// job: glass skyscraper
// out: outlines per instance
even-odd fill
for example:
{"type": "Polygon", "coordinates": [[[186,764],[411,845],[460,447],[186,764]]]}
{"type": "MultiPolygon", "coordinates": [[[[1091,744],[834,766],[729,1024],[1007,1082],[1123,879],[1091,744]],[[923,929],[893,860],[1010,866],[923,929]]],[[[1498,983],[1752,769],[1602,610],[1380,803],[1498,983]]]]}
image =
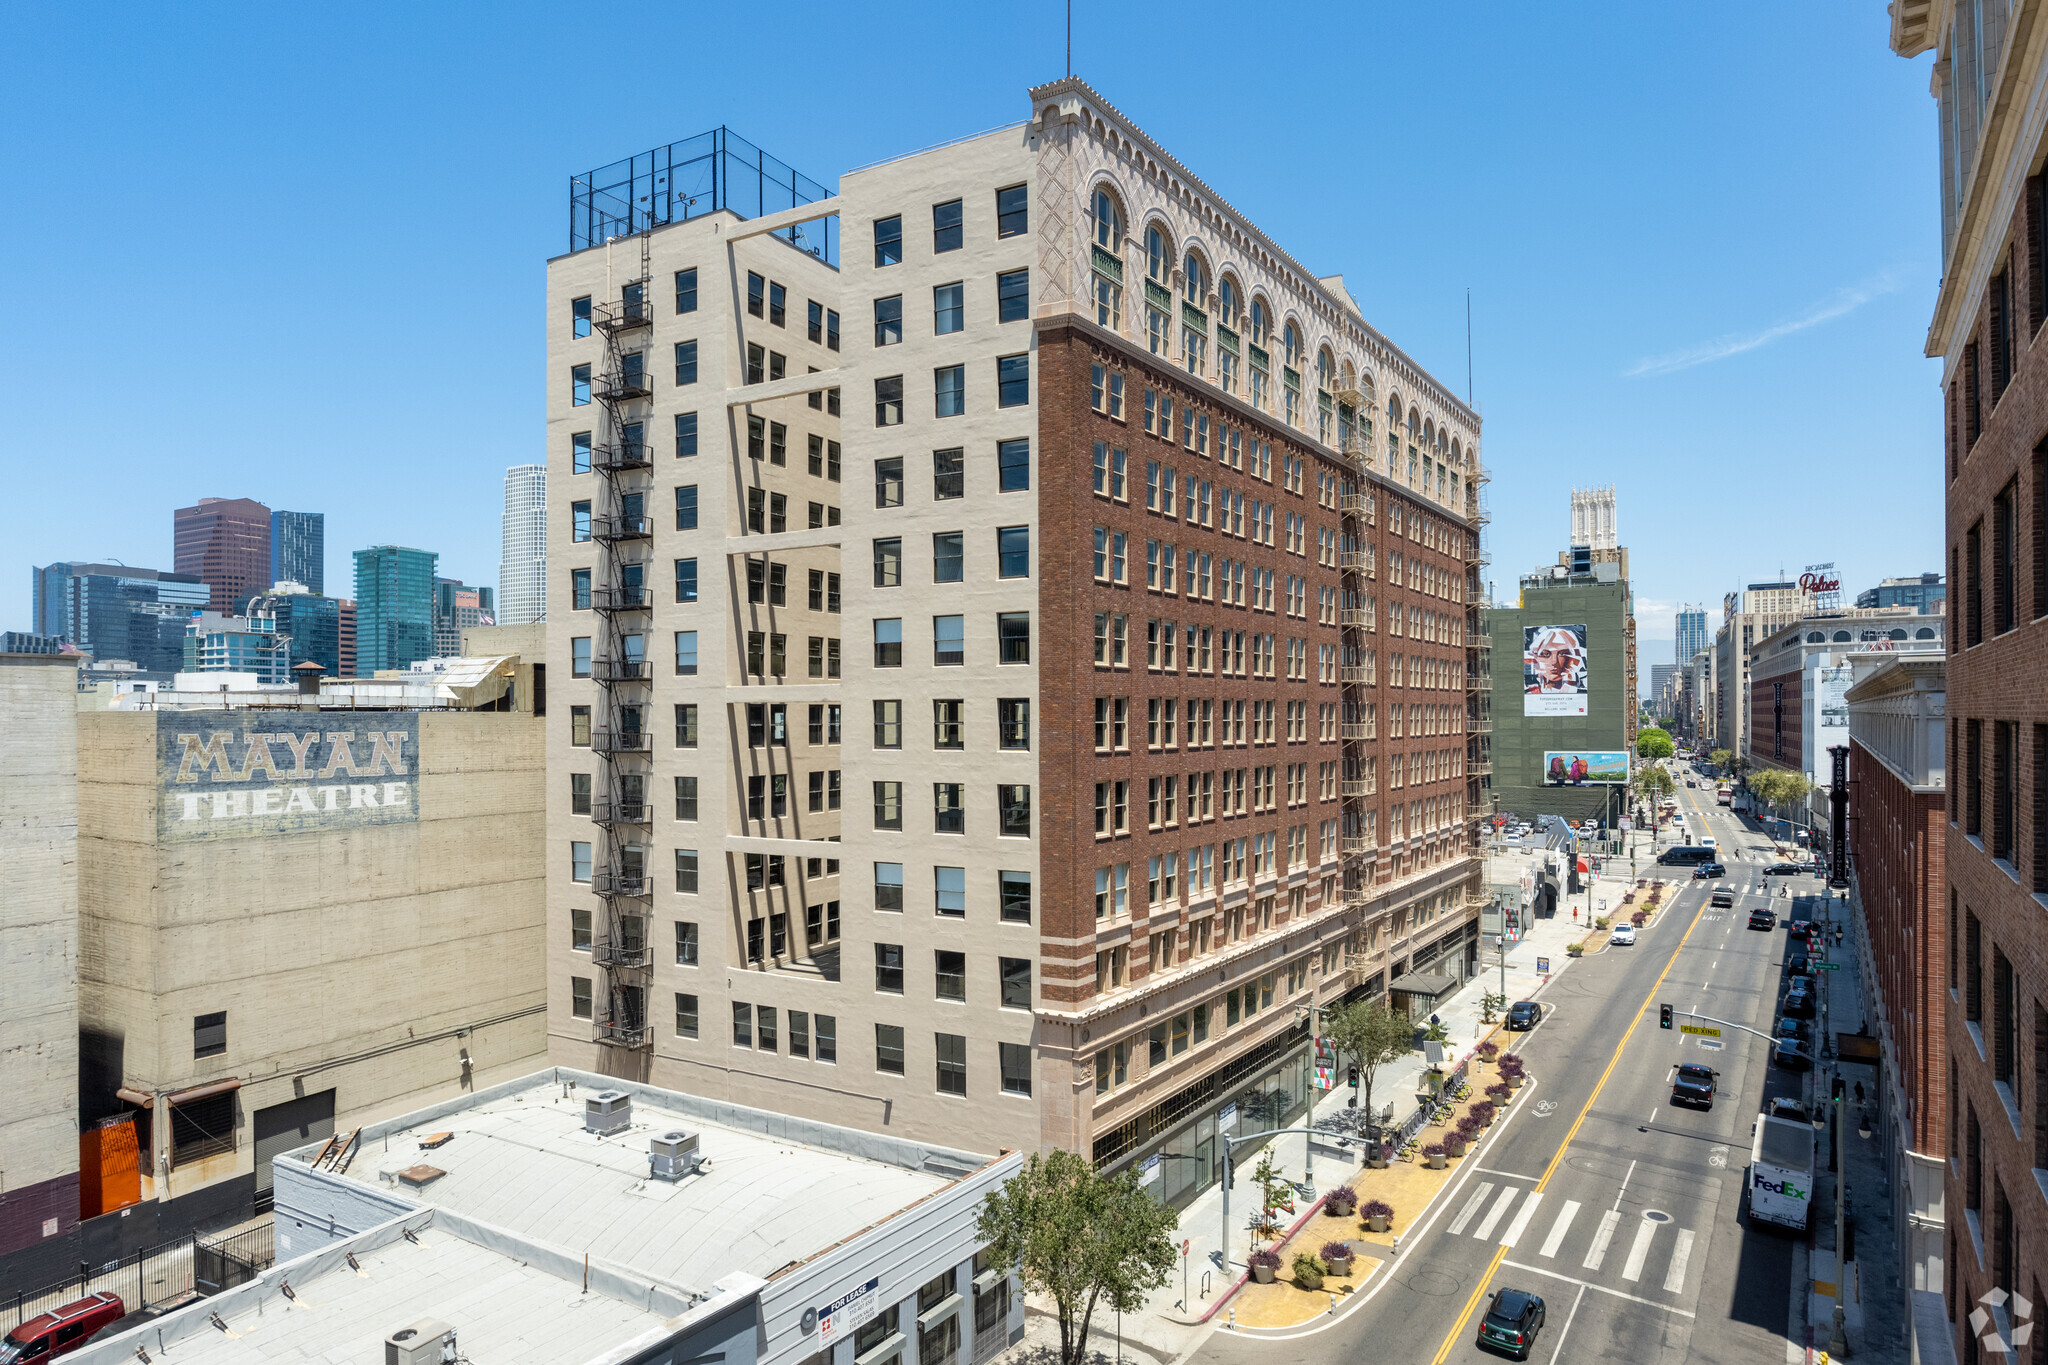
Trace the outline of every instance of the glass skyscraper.
{"type": "Polygon", "coordinates": [[[507,469],[504,485],[498,624],[521,625],[544,620],[546,602],[545,465],[516,465],[507,469]]]}
{"type": "Polygon", "coordinates": [[[201,498],[196,506],[174,510],[174,567],[177,573],[195,575],[211,587],[209,608],[230,615],[245,611],[250,598],[268,589],[271,560],[271,511],[266,505],[247,499],[201,498]]]}
{"type": "Polygon", "coordinates": [[[208,608],[210,586],[199,577],[121,565],[62,562],[33,569],[33,629],[38,634],[61,636],[97,661],[120,659],[134,662],[142,671],[172,673],[182,667],[186,622],[193,613],[208,608]]]}
{"type": "Polygon", "coordinates": [[[1682,667],[1689,663],[1693,657],[1707,646],[1706,612],[1702,607],[1687,605],[1681,607],[1677,614],[1676,640],[1675,645],[1675,666],[1682,667]]]}
{"type": "Polygon", "coordinates": [[[435,656],[435,611],[437,552],[387,545],[354,551],[357,628],[357,673],[367,677],[382,669],[404,669],[417,660],[435,656]]]}
{"type": "Polygon", "coordinates": [[[289,580],[303,584],[314,594],[324,594],[324,514],[315,512],[298,512],[275,510],[271,514],[270,555],[270,584],[289,580]]]}

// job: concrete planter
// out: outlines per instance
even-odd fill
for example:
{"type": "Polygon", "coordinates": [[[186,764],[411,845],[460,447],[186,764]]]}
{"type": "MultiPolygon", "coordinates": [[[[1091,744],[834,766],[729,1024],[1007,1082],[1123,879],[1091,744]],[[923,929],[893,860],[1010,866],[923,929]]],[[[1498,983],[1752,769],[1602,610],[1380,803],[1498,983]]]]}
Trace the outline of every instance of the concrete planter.
{"type": "Polygon", "coordinates": [[[1263,1264],[1255,1264],[1250,1267],[1254,1281],[1261,1284],[1270,1284],[1275,1280],[1276,1268],[1272,1266],[1263,1264]]]}
{"type": "Polygon", "coordinates": [[[1428,1169],[1439,1170],[1446,1168],[1447,1156],[1442,1153],[1438,1153],[1426,1157],[1428,1169]]]}
{"type": "Polygon", "coordinates": [[[1341,1257],[1331,1256],[1325,1256],[1324,1260],[1329,1267],[1331,1276],[1350,1276],[1354,1259],[1351,1255],[1341,1257]]]}
{"type": "Polygon", "coordinates": [[[1364,1219],[1364,1225],[1369,1232],[1383,1234],[1389,1230],[1391,1220],[1386,1217],[1372,1216],[1364,1219]]]}

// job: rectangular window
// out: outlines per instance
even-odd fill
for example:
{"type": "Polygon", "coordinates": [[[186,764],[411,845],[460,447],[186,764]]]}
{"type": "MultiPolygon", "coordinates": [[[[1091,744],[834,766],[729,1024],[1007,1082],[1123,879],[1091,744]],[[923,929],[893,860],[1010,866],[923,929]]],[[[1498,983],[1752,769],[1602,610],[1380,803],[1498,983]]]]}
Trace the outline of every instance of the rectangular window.
{"type": "Polygon", "coordinates": [[[2008,483],[1993,500],[1991,533],[1992,631],[1995,636],[2011,630],[2016,626],[2017,561],[2015,509],[2018,497],[2017,479],[2008,483]]]}
{"type": "Polygon", "coordinates": [[[963,496],[963,477],[964,455],[960,448],[934,451],[933,460],[934,500],[956,499],[963,496]]]}
{"type": "Polygon", "coordinates": [[[999,323],[1027,319],[1029,315],[1029,273],[1027,268],[998,274],[999,323]]]}
{"type": "Polygon", "coordinates": [[[814,300],[807,303],[807,339],[816,344],[823,340],[823,323],[824,311],[822,305],[814,300]]]}
{"type": "MultiPolygon", "coordinates": [[[[905,1069],[904,1054],[904,1033],[902,1027],[879,1024],[875,1025],[876,1041],[876,1068],[878,1072],[902,1075],[905,1069]]],[[[896,1312],[891,1308],[891,1317],[896,1312]]]]}
{"type": "MultiPolygon", "coordinates": [[[[935,1035],[937,1058],[937,1087],[940,1093],[965,1096],[967,1092],[966,1041],[964,1036],[941,1033],[935,1035]]],[[[948,1332],[957,1333],[957,1322],[949,1321],[948,1332]]]]}
{"type": "Polygon", "coordinates": [[[957,783],[934,783],[933,787],[934,793],[934,831],[938,833],[964,834],[963,784],[957,783]]]}
{"type": "Polygon", "coordinates": [[[945,417],[962,415],[965,409],[964,380],[964,366],[955,365],[937,368],[934,372],[935,394],[935,417],[945,417]]]}
{"type": "Polygon", "coordinates": [[[762,317],[764,312],[765,280],[759,273],[749,272],[747,276],[747,297],[746,310],[749,316],[762,317]]]}
{"type": "Polygon", "coordinates": [[[966,913],[965,868],[940,866],[934,868],[934,908],[937,915],[947,917],[964,917],[966,913]]]}
{"type": "Polygon", "coordinates": [[[997,358],[999,406],[1004,408],[1027,405],[1030,401],[1029,364],[1028,353],[997,358]]]}
{"type": "Polygon", "coordinates": [[[961,750],[964,746],[964,730],[962,718],[964,702],[958,699],[935,699],[933,703],[934,713],[934,727],[933,748],[939,750],[961,750]]]}
{"type": "Polygon", "coordinates": [[[902,457],[886,457],[876,459],[874,470],[875,506],[881,508],[902,506],[904,493],[902,457]]]}
{"type": "Polygon", "coordinates": [[[900,911],[904,909],[903,886],[903,868],[901,863],[876,862],[874,866],[874,904],[877,911],[900,911]]]}
{"type": "Polygon", "coordinates": [[[874,322],[874,344],[878,347],[898,344],[903,340],[902,325],[902,299],[900,294],[877,299],[873,301],[874,322]]]}
{"type": "Polygon", "coordinates": [[[901,700],[876,700],[872,703],[874,719],[874,747],[880,749],[895,749],[901,747],[901,700]]]}
{"type": "Polygon", "coordinates": [[[698,852],[693,849],[676,849],[674,854],[675,888],[679,894],[697,894],[699,886],[699,863],[698,852]]]}
{"type": "Polygon", "coordinates": [[[698,583],[697,560],[692,558],[674,560],[676,603],[695,603],[698,599],[698,583]]]}
{"type": "Polygon", "coordinates": [[[962,201],[957,199],[933,206],[934,254],[961,249],[963,244],[962,201]]]}
{"type": "Polygon", "coordinates": [[[1022,184],[1001,189],[997,193],[997,235],[999,239],[1022,235],[1028,231],[1028,187],[1022,184]]]}
{"type": "MultiPolygon", "coordinates": [[[[999,1043],[1001,1086],[1004,1093],[1030,1096],[1032,1092],[1031,1048],[1027,1044],[999,1043]]],[[[996,1330],[1000,1318],[1000,1314],[988,1323],[986,1330],[996,1330]]],[[[977,1318],[982,1297],[995,1300],[998,1295],[977,1296],[977,1318]]],[[[977,1330],[983,1330],[978,1321],[977,1330]]]]}
{"type": "Polygon", "coordinates": [[[872,543],[872,558],[873,582],[875,587],[893,587],[901,585],[901,568],[902,546],[900,538],[875,539],[872,543]]]}
{"type": "Polygon", "coordinates": [[[933,533],[933,574],[935,582],[960,582],[964,578],[963,533],[957,532],[933,533]]]}
{"type": "Polygon", "coordinates": [[[694,312],[697,308],[697,272],[695,268],[675,272],[674,277],[676,312],[682,314],[694,312]]]}
{"type": "Polygon", "coordinates": [[[903,378],[899,375],[875,380],[875,426],[880,427],[902,424],[903,378]]]}
{"type": "Polygon", "coordinates": [[[965,953],[958,951],[941,949],[934,952],[935,978],[935,998],[948,1001],[964,1002],[966,997],[965,978],[965,953]]]}
{"type": "Polygon", "coordinates": [[[998,660],[999,664],[1028,664],[1031,658],[1030,639],[1030,613],[1014,613],[999,613],[997,619],[999,649],[998,660]]]}
{"type": "Polygon", "coordinates": [[[1007,1008],[1029,1009],[1033,1006],[1030,959],[999,958],[1000,984],[1000,1004],[1007,1008]]]}
{"type": "Polygon", "coordinates": [[[591,740],[591,723],[590,708],[586,706],[572,706],[570,710],[571,736],[571,745],[578,747],[589,747],[591,740]]]}
{"type": "Polygon", "coordinates": [[[571,1009],[573,1018],[589,1019],[593,1017],[592,992],[592,982],[591,978],[571,977],[572,991],[571,1009]]]}
{"type": "Polygon", "coordinates": [[[998,788],[999,810],[999,834],[1009,837],[1029,837],[1031,833],[1031,787],[1025,784],[1001,784],[998,788]]]}
{"type": "Polygon", "coordinates": [[[698,416],[696,412],[677,413],[674,420],[676,456],[680,458],[695,457],[698,453],[698,416]]]}
{"type": "Polygon", "coordinates": [[[896,781],[878,781],[873,783],[874,827],[878,830],[902,830],[902,800],[901,783],[896,781]]]}
{"type": "Polygon", "coordinates": [[[934,665],[939,666],[964,666],[964,617],[957,615],[933,617],[934,635],[934,665]]]}
{"type": "Polygon", "coordinates": [[[676,385],[680,387],[696,383],[698,378],[698,343],[694,340],[675,343],[673,350],[676,385]]]}
{"type": "Polygon", "coordinates": [[[1030,700],[1026,698],[998,698],[998,721],[999,748],[1006,750],[1028,750],[1030,746],[1030,700]]]}
{"type": "Polygon", "coordinates": [[[873,231],[874,243],[874,265],[879,268],[902,263],[902,221],[899,215],[876,220],[873,231]]]}
{"type": "Polygon", "coordinates": [[[1000,578],[1027,578],[1030,572],[1029,528],[1025,526],[1001,527],[997,532],[999,574],[1000,578]]]}
{"type": "Polygon", "coordinates": [[[675,492],[676,530],[692,530],[698,528],[698,503],[697,486],[693,485],[677,486],[675,492]]]}
{"type": "Polygon", "coordinates": [[[675,1028],[677,1036],[687,1038],[698,1038],[700,1029],[699,998],[693,994],[677,993],[675,997],[676,1019],[675,1028]]]}
{"type": "Polygon", "coordinates": [[[200,1058],[224,1054],[227,1049],[227,1013],[223,1011],[195,1016],[194,1021],[194,1058],[200,1058]]]}
{"type": "Polygon", "coordinates": [[[590,815],[592,808],[592,775],[585,773],[570,774],[571,806],[571,814],[590,815]]]}
{"type": "Polygon", "coordinates": [[[571,909],[571,923],[572,951],[590,951],[592,942],[592,912],[587,909],[571,909]]]}
{"type": "Polygon", "coordinates": [[[572,841],[570,845],[572,869],[571,878],[573,882],[588,883],[591,879],[591,844],[587,841],[572,841]]]}
{"type": "Polygon", "coordinates": [[[698,673],[697,631],[680,631],[675,633],[675,670],[678,675],[690,676],[698,673]]]}
{"type": "Polygon", "coordinates": [[[591,503],[587,501],[577,501],[570,504],[571,516],[572,540],[578,543],[588,542],[591,538],[591,503]]]}
{"type": "Polygon", "coordinates": [[[572,300],[572,338],[583,338],[591,335],[592,312],[592,299],[588,296],[583,296],[572,300]]]}
{"type": "Polygon", "coordinates": [[[900,618],[875,619],[873,627],[874,666],[879,667],[900,667],[902,663],[902,623],[900,618]]]}
{"type": "Polygon", "coordinates": [[[675,962],[679,965],[695,966],[699,964],[699,936],[698,925],[694,922],[676,921],[675,926],[675,962]]]}
{"type": "Polygon", "coordinates": [[[735,1047],[753,1047],[753,1030],[752,1005],[734,1001],[731,1006],[732,1016],[732,1042],[735,1047]]]}
{"type": "Polygon", "coordinates": [[[1031,923],[1031,874],[1027,871],[1005,871],[998,872],[999,914],[1003,922],[1031,923]]]}
{"type": "Polygon", "coordinates": [[[572,433],[572,473],[587,473],[591,471],[592,433],[588,432],[572,433]]]}
{"type": "Polygon", "coordinates": [[[1022,491],[1030,488],[1030,444],[1028,439],[1014,439],[998,442],[999,492],[1022,491]]]}
{"type": "Polygon", "coordinates": [[[876,986],[877,992],[902,995],[904,991],[903,962],[903,950],[900,944],[875,943],[874,947],[876,986]]]}
{"type": "Polygon", "coordinates": [[[587,406],[591,400],[591,366],[587,364],[572,367],[571,374],[572,406],[587,406]]]}
{"type": "Polygon", "coordinates": [[[591,585],[592,569],[576,569],[571,571],[571,609],[576,610],[587,610],[591,608],[591,585]]]}
{"type": "Polygon", "coordinates": [[[934,287],[934,330],[937,335],[958,333],[964,329],[964,284],[957,282],[934,287]]]}
{"type": "Polygon", "coordinates": [[[769,314],[768,319],[771,324],[780,327],[786,325],[786,287],[778,283],[771,282],[769,288],[769,314]]]}

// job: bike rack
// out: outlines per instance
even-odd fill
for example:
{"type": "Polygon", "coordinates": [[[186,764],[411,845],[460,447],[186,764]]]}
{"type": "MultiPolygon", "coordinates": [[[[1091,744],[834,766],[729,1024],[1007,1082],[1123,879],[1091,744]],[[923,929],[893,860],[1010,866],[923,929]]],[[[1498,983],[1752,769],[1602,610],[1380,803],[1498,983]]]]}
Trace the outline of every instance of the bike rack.
{"type": "Polygon", "coordinates": [[[1211,1291],[1211,1271],[1205,1270],[1201,1278],[1199,1296],[1206,1301],[1211,1291]]]}

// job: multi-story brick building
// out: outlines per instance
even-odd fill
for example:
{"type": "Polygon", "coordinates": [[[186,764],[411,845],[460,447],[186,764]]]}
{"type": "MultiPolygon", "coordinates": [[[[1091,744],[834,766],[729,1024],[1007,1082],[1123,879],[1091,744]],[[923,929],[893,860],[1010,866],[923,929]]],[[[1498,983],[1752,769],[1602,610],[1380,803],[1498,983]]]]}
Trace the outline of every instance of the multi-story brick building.
{"type": "Polygon", "coordinates": [[[1370,993],[1428,999],[1464,978],[1476,943],[1476,788],[1484,773],[1486,637],[1476,628],[1481,469],[1476,415],[1366,322],[1339,277],[1315,277],[1081,81],[1035,89],[1028,121],[847,174],[833,195],[718,132],[577,181],[583,234],[550,266],[549,561],[571,605],[548,620],[560,719],[550,732],[550,1024],[561,1059],[754,1104],[965,1145],[1066,1146],[1118,1165],[1170,1152],[1161,1193],[1178,1202],[1215,1179],[1218,1123],[1298,1113],[1312,1085],[1307,1006],[1370,993]]]}
{"type": "Polygon", "coordinates": [[[1943,270],[1925,350],[1941,360],[1948,589],[1946,888],[1948,1180],[1947,1306],[1963,1360],[1977,1360],[1992,1329],[2011,1339],[2010,1307],[1983,1300],[1995,1289],[2041,1304],[2048,1259],[2048,1088],[2048,938],[2042,934],[2042,899],[2048,893],[2048,540],[2048,290],[2048,33],[2035,7],[1988,0],[1893,5],[1890,44],[1902,57],[1934,52],[1932,92],[1938,102],[1943,270]],[[1972,1325],[1968,1315],[1980,1301],[1993,1313],[1990,1325],[1972,1325]]]}
{"type": "Polygon", "coordinates": [[[1901,1271],[1923,1360],[1953,1358],[1941,1309],[1946,1159],[1951,1151],[1945,1098],[1947,937],[1943,923],[1946,765],[1942,658],[1905,656],[1863,673],[1847,693],[1850,746],[1849,865],[1864,925],[1859,944],[1870,1008],[1867,1024],[1878,1035],[1883,1067],[1875,1108],[1883,1136],[1901,1271]]]}

